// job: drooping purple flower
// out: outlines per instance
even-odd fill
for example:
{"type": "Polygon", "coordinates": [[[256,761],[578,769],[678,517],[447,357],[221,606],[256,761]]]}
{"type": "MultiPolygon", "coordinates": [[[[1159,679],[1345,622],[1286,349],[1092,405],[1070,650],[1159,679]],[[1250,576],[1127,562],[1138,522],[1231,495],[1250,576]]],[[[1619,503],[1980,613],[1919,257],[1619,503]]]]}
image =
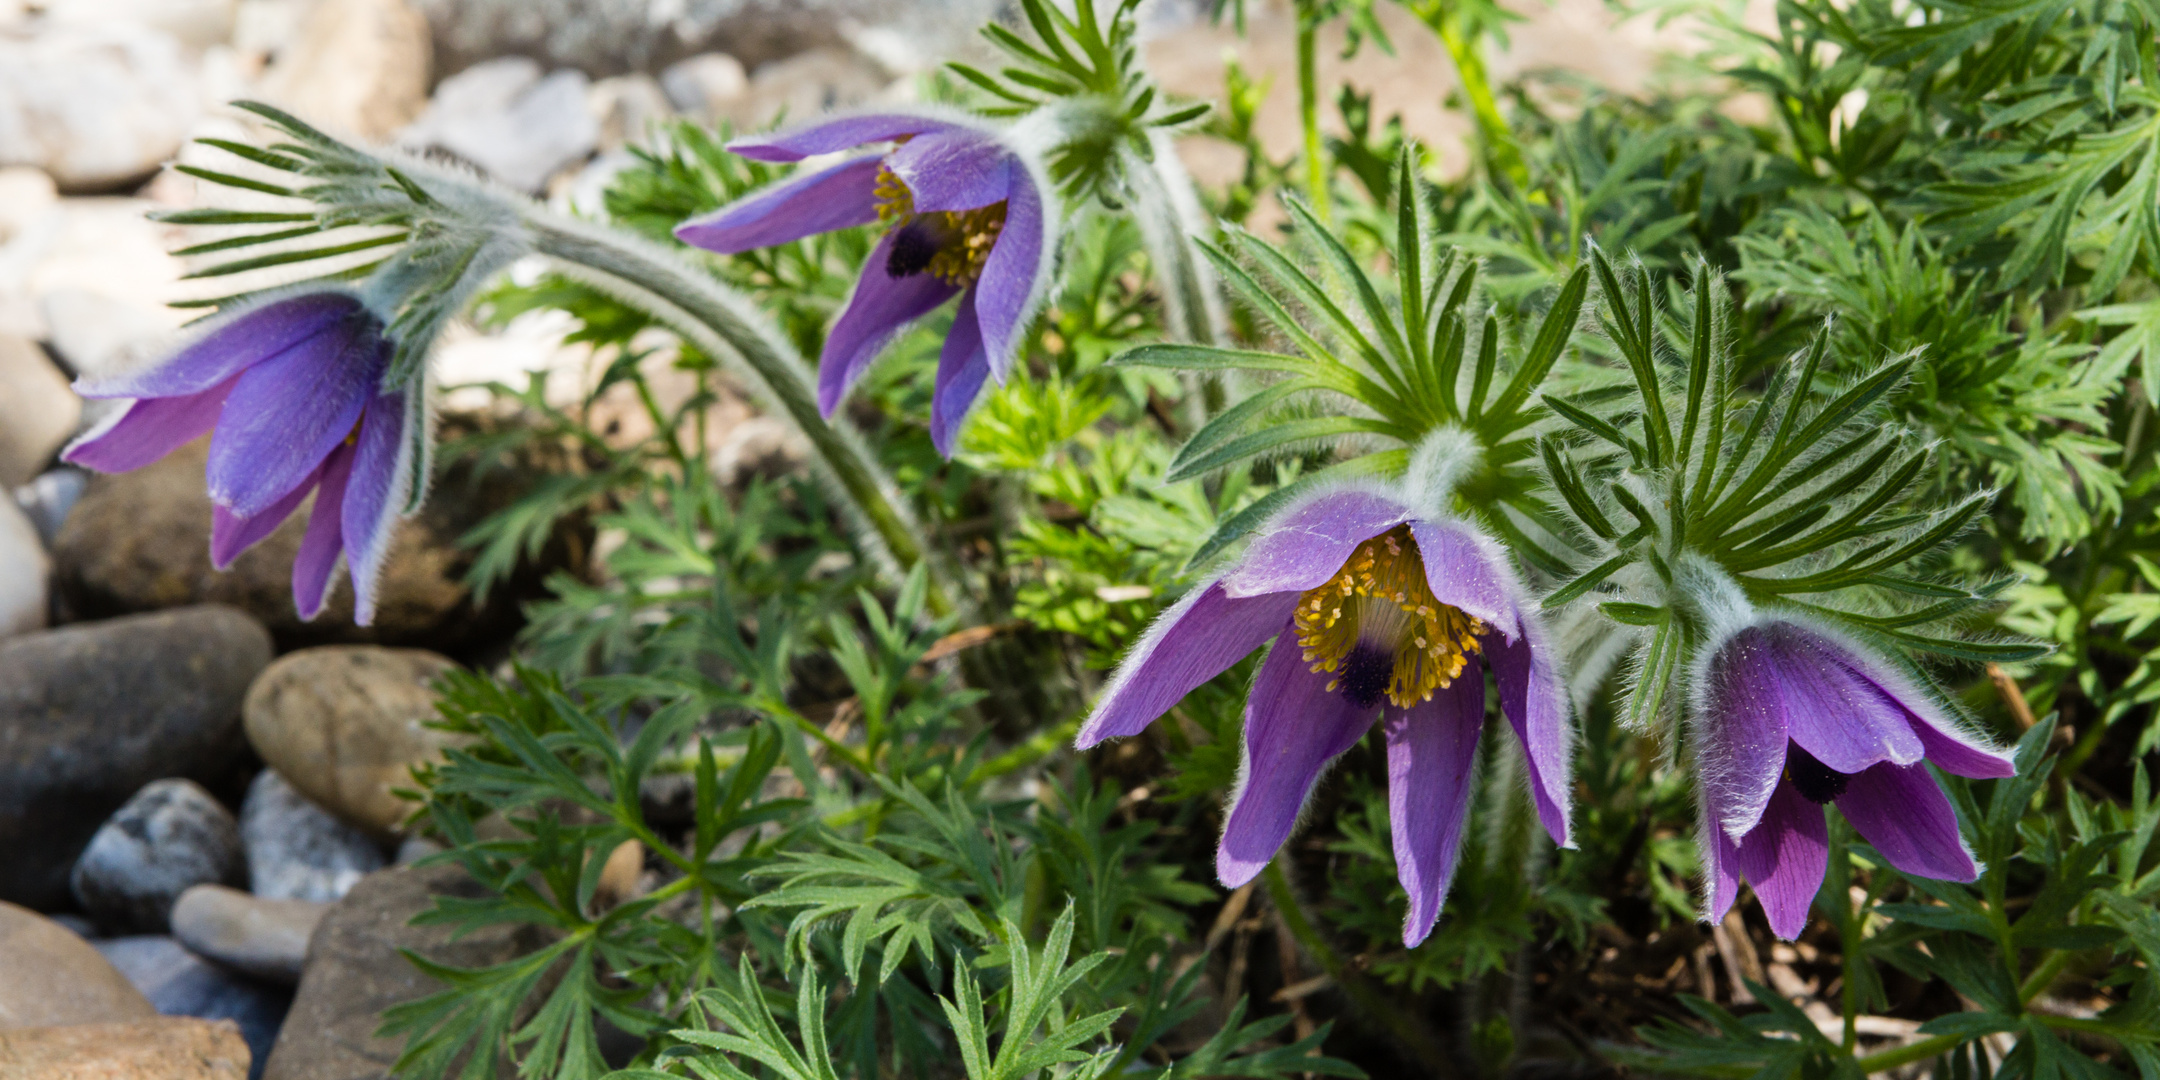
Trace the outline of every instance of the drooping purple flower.
{"type": "Polygon", "coordinates": [[[908,112],[841,117],[782,134],[736,139],[727,148],[754,161],[789,162],[875,143],[894,143],[892,148],[788,179],[678,227],[675,234],[686,243],[727,255],[784,243],[819,233],[885,221],[890,228],[871,251],[848,305],[831,329],[820,359],[819,406],[828,418],[882,349],[902,328],[957,296],[961,299],[935,375],[930,428],[938,452],[950,457],[957,432],[987,378],[1006,379],[1021,348],[1021,336],[1048,282],[1052,245],[1043,187],[1025,158],[997,133],[969,124],[908,112]]]}
{"type": "Polygon", "coordinates": [[[1557,843],[1569,844],[1569,755],[1566,700],[1543,629],[1498,544],[1463,520],[1418,516],[1392,492],[1357,489],[1320,495],[1288,509],[1262,530],[1239,565],[1188,594],[1157,621],[1121,665],[1078,735],[1079,747],[1137,733],[1190,692],[1274,638],[1249,695],[1241,771],[1218,851],[1217,874],[1225,886],[1240,886],[1257,875],[1285,842],[1324,768],[1381,720],[1388,752],[1389,810],[1400,881],[1410,897],[1403,942],[1413,947],[1430,934],[1451,881],[1468,814],[1477,744],[1485,716],[1484,666],[1495,674],[1503,711],[1526,751],[1530,787],[1540,819],[1557,843]]]}
{"type": "Polygon", "coordinates": [[[1968,732],[1905,676],[1830,631],[1784,619],[1766,619],[1733,633],[1711,654],[1697,684],[1698,759],[1703,813],[1702,839],[1709,918],[1719,921],[1732,906],[1742,877],[1752,885],[1774,932],[1788,940],[1800,934],[1827,868],[1828,836],[1822,806],[1833,802],[1864,839],[1901,872],[1934,880],[1973,881],[1980,869],[1963,841],[1951,803],[1922,762],[1970,779],[2013,776],[2012,756],[1968,732]]]}
{"type": "Polygon", "coordinates": [[[172,355],[146,370],[109,380],[77,382],[76,390],[89,398],[133,398],[112,418],[66,447],[63,460],[103,472],[121,472],[148,465],[207,432],[212,434],[205,480],[213,504],[212,561],[219,570],[276,529],[312,492],[317,495],[293,570],[294,601],[300,615],[310,620],[320,612],[339,556],[345,556],[354,582],[356,623],[372,622],[376,580],[406,483],[406,394],[380,389],[393,347],[381,319],[350,291],[317,287],[216,317],[172,355]]]}

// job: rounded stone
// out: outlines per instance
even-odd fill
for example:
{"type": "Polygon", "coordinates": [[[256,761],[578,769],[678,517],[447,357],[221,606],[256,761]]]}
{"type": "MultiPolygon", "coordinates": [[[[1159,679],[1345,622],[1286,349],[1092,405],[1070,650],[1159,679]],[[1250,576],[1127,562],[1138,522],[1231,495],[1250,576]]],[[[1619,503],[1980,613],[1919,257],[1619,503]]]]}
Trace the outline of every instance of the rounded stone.
{"type": "Polygon", "coordinates": [[[34,341],[0,333],[0,489],[25,484],[46,467],[52,456],[76,429],[84,406],[64,375],[34,341]]]}
{"type": "Polygon", "coordinates": [[[50,562],[34,524],[11,499],[0,497],[0,639],[44,628],[48,622],[50,562]]]}
{"type": "Polygon", "coordinates": [[[249,975],[287,986],[298,984],[310,938],[330,904],[321,902],[267,899],[221,885],[205,884],[188,889],[173,907],[171,918],[173,936],[194,953],[249,975]]]}
{"type": "Polygon", "coordinates": [[[0,1030],[130,1020],[158,1015],[151,1002],[89,942],[58,924],[24,908],[0,900],[0,969],[8,976],[0,981],[0,1030]]]}
{"type": "Polygon", "coordinates": [[[290,989],[243,975],[200,957],[169,935],[139,935],[97,940],[94,944],[109,962],[126,976],[161,1014],[235,1023],[257,1062],[267,1059],[293,1000],[290,989]]]}
{"type": "Polygon", "coordinates": [[[145,786],[101,827],[75,865],[69,884],[77,900],[101,927],[125,933],[164,933],[174,905],[182,894],[197,884],[243,881],[245,869],[236,820],[211,794],[190,780],[159,780],[145,786]]]}
{"type": "Polygon", "coordinates": [[[248,757],[240,710],[249,684],[272,660],[271,639],[259,623],[228,607],[201,606],[0,638],[0,853],[0,898],[46,910],[67,904],[69,870],[100,825],[148,781],[174,776],[218,787],[237,778],[248,757]]]}
{"type": "Polygon", "coordinates": [[[433,680],[457,666],[447,658],[426,651],[368,646],[328,646],[291,653],[266,669],[249,690],[244,707],[246,734],[260,756],[301,794],[344,821],[387,840],[415,805],[393,794],[394,789],[412,787],[411,767],[438,758],[450,739],[424,725],[435,718],[433,680]]]}
{"type": "Polygon", "coordinates": [[[385,865],[383,849],[368,834],[344,822],[298,793],[275,769],[263,769],[252,782],[240,810],[240,834],[249,869],[250,890],[259,897],[274,900],[335,901],[343,896],[359,879],[385,865]]]}
{"type": "Polygon", "coordinates": [[[252,1058],[239,1027],[230,1020],[206,1020],[189,1017],[155,1017],[134,1021],[75,1025],[0,1032],[0,1076],[70,1080],[245,1080],[252,1058]]]}

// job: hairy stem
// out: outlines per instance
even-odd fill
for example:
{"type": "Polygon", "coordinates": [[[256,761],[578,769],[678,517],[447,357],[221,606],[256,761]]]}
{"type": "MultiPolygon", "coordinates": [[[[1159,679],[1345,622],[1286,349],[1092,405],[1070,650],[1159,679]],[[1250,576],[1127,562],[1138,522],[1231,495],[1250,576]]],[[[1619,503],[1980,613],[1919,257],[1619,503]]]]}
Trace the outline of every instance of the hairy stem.
{"type": "Polygon", "coordinates": [[[1493,176],[1506,179],[1518,189],[1526,188],[1529,180],[1528,171],[1511,131],[1500,112],[1476,38],[1466,33],[1446,0],[1429,0],[1415,7],[1416,12],[1441,41],[1457,71],[1465,98],[1469,103],[1479,131],[1488,171],[1493,176]]]}
{"type": "Polygon", "coordinates": [[[1291,888],[1283,869],[1285,856],[1279,855],[1262,871],[1268,892],[1290,933],[1352,1001],[1363,1017],[1389,1034],[1425,1067],[1429,1075],[1446,1076],[1459,1072],[1458,1063],[1445,1052],[1418,1021],[1397,1007],[1396,1001],[1365,979],[1364,975],[1342,959],[1310,923],[1291,888]]]}
{"type": "Polygon", "coordinates": [[[1309,1],[1300,5],[1297,32],[1296,38],[1300,112],[1307,179],[1307,198],[1317,217],[1324,223],[1331,217],[1327,179],[1328,170],[1318,123],[1318,94],[1316,68],[1316,40],[1319,20],[1309,1]]]}
{"type": "MultiPolygon", "coordinates": [[[[895,485],[886,477],[859,436],[850,429],[826,421],[820,413],[803,364],[746,301],[658,246],[558,216],[537,207],[525,210],[525,223],[532,232],[536,250],[569,272],[644,308],[712,356],[736,355],[762,385],[768,399],[784,411],[811,444],[847,504],[897,568],[905,572],[924,560],[920,528],[906,511],[895,485]]],[[[950,610],[950,602],[934,576],[927,601],[941,616],[950,610]]]]}

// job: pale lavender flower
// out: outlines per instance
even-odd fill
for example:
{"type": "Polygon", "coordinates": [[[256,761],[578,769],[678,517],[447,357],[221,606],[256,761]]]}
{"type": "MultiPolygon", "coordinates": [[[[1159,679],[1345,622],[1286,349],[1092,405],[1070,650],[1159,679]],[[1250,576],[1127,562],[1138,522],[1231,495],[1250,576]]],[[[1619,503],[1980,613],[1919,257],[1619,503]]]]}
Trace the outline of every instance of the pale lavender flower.
{"type": "Polygon", "coordinates": [[[888,341],[906,325],[959,296],[955,320],[942,349],[932,400],[931,433],[939,452],[950,457],[958,429],[989,376],[1004,381],[1022,348],[1022,334],[1048,283],[1052,251],[1043,188],[1028,162],[1002,135],[969,124],[909,112],[840,117],[782,134],[736,139],[727,149],[756,161],[791,162],[874,143],[894,143],[892,148],[788,179],[678,227],[675,234],[687,244],[729,254],[785,243],[814,234],[883,221],[892,226],[872,249],[848,306],[831,329],[820,360],[819,407],[828,418],[888,341]]]}
{"type": "Polygon", "coordinates": [[[1390,817],[1399,877],[1410,898],[1403,941],[1413,947],[1428,935],[1438,916],[1460,851],[1486,700],[1484,666],[1495,674],[1502,709],[1525,748],[1530,789],[1541,821],[1557,843],[1568,844],[1569,758],[1566,699],[1540,622],[1499,545],[1463,520],[1416,514],[1392,492],[1352,489],[1312,497],[1275,518],[1228,573],[1193,590],[1162,616],[1125,659],[1078,736],[1079,747],[1137,733],[1193,690],[1271,639],[1278,639],[1261,666],[1247,702],[1243,759],[1217,856],[1218,876],[1226,886],[1240,886],[1260,872],[1287,838],[1325,766],[1357,743],[1377,718],[1382,722],[1388,755],[1390,817]]]}
{"type": "Polygon", "coordinates": [[[1917,877],[1956,881],[1976,880],[1980,869],[1964,843],[1952,805],[1922,762],[1970,779],[2013,776],[2012,757],[1965,730],[1904,675],[1831,631],[1783,619],[1764,619],[1736,631],[1712,652],[1697,684],[1696,722],[1704,824],[1701,837],[1711,921],[1721,920],[1733,904],[1741,877],[1750,882],[1775,934],[1792,940],[1806,927],[1809,907],[1826,873],[1828,836],[1822,805],[1834,802],[1854,828],[1897,870],[1917,877]]]}
{"type": "Polygon", "coordinates": [[[354,584],[356,623],[372,622],[376,580],[405,485],[407,394],[380,389],[393,347],[380,318],[352,291],[319,288],[285,295],[212,320],[171,356],[144,371],[112,379],[79,381],[76,389],[86,397],[135,399],[105,423],[73,442],[62,459],[103,472],[121,472],[148,465],[207,432],[213,432],[205,478],[213,505],[212,564],[222,571],[243,551],[273,532],[311,492],[317,494],[292,576],[295,605],[303,619],[319,614],[339,556],[346,558],[354,584]]]}

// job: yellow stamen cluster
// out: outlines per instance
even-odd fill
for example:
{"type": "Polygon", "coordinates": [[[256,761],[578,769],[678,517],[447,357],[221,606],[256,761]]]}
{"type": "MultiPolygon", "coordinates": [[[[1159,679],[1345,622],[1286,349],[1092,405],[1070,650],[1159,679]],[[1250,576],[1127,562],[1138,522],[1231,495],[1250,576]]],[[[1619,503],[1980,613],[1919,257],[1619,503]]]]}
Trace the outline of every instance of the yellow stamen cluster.
{"type": "Polygon", "coordinates": [[[941,211],[919,216],[915,211],[912,191],[888,168],[880,167],[873,187],[879,221],[901,228],[918,217],[931,218],[942,243],[924,271],[955,286],[966,286],[979,279],[1006,218],[1008,204],[1004,201],[966,211],[941,211]]]}
{"type": "MultiPolygon", "coordinates": [[[[1313,672],[1335,672],[1359,644],[1391,651],[1394,664],[1386,692],[1391,703],[1404,708],[1429,699],[1463,673],[1470,654],[1481,651],[1478,635],[1485,629],[1480,620],[1437,600],[1430,589],[1418,550],[1407,524],[1361,543],[1333,579],[1301,595],[1294,619],[1298,643],[1313,672]]],[[[1329,682],[1328,690],[1337,690],[1341,679],[1329,682]]]]}

